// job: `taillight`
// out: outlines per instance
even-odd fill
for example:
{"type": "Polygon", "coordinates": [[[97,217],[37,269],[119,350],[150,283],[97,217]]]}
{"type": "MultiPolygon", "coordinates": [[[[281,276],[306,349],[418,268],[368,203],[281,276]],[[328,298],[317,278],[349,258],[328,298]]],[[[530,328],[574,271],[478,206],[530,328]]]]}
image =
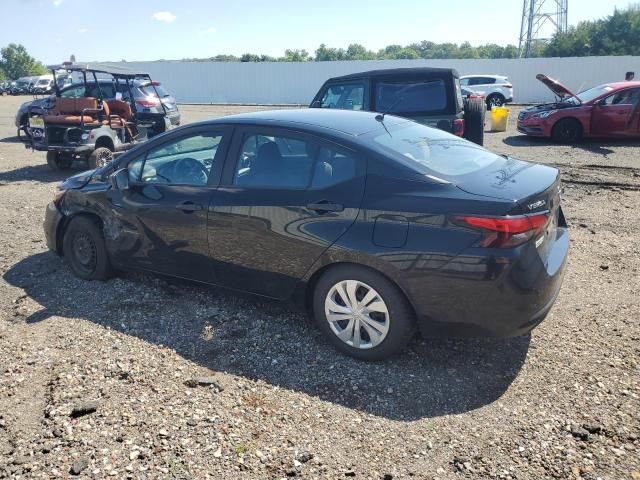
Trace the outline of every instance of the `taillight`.
{"type": "Polygon", "coordinates": [[[146,99],[137,99],[135,102],[136,104],[145,108],[150,108],[160,106],[160,101],[156,99],[150,99],[152,100],[146,99]]]}
{"type": "Polygon", "coordinates": [[[507,88],[513,88],[513,85],[511,84],[505,84],[504,86],[507,88]]]}
{"type": "Polygon", "coordinates": [[[462,119],[455,119],[453,122],[453,134],[457,136],[463,136],[464,132],[464,120],[462,119]]]}
{"type": "Polygon", "coordinates": [[[467,216],[460,216],[455,219],[462,224],[478,230],[482,232],[482,237],[478,246],[494,248],[502,248],[518,246],[526,242],[541,232],[546,225],[549,219],[549,212],[540,214],[525,216],[485,217],[467,216]]]}

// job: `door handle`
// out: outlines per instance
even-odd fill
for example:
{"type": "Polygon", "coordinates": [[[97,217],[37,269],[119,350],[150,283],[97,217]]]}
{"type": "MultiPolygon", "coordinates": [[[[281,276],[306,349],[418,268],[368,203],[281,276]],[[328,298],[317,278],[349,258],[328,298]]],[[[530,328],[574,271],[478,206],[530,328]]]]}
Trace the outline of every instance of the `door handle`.
{"type": "Polygon", "coordinates": [[[189,212],[198,211],[203,209],[203,206],[190,201],[185,201],[178,204],[177,204],[175,208],[181,210],[185,212],[189,212]]]}
{"type": "Polygon", "coordinates": [[[344,210],[344,206],[340,204],[334,203],[327,201],[321,201],[316,203],[311,203],[307,205],[307,209],[315,211],[318,213],[337,212],[341,212],[344,210]]]}

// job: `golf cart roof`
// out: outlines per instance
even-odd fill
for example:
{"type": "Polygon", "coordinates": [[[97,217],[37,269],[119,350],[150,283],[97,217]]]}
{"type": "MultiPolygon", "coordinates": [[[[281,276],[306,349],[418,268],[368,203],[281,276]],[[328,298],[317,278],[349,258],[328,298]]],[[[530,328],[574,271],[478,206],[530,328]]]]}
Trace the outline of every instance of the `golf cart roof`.
{"type": "Polygon", "coordinates": [[[109,74],[115,77],[130,78],[140,77],[142,76],[151,77],[148,73],[129,69],[118,65],[103,63],[96,64],[87,64],[61,65],[52,67],[51,70],[55,71],[58,70],[65,70],[69,72],[91,72],[109,74]]]}

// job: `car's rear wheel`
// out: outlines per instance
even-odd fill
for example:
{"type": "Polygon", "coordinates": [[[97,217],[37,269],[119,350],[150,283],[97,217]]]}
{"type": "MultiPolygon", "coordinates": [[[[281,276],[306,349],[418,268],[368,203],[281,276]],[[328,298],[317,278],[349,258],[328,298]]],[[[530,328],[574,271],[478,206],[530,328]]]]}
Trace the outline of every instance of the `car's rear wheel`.
{"type": "Polygon", "coordinates": [[[482,146],[484,142],[484,128],[486,111],[483,100],[479,98],[466,99],[464,103],[464,138],[472,142],[482,146]]]}
{"type": "Polygon", "coordinates": [[[384,359],[400,352],[411,338],[414,330],[413,312],[407,300],[397,286],[382,275],[367,268],[350,265],[333,267],[324,273],[315,286],[313,306],[315,319],[320,329],[337,349],[355,358],[372,361],[384,359]]]}
{"type": "Polygon", "coordinates": [[[105,147],[98,147],[91,153],[88,159],[89,168],[93,169],[100,168],[104,166],[108,163],[112,161],[114,157],[112,152],[109,148],[105,147]]]}
{"type": "Polygon", "coordinates": [[[108,256],[102,232],[97,221],[84,215],[72,219],[65,231],[63,239],[63,251],[64,257],[75,274],[82,279],[91,280],[107,280],[112,274],[112,268],[108,256]]]}
{"type": "Polygon", "coordinates": [[[490,110],[492,109],[490,108],[502,106],[505,104],[505,98],[500,94],[492,94],[487,97],[486,101],[487,109],[490,110]]]}
{"type": "Polygon", "coordinates": [[[575,119],[570,118],[566,118],[558,121],[553,127],[551,135],[553,140],[558,143],[565,143],[570,144],[578,142],[582,138],[583,130],[580,122],[575,119]]]}
{"type": "Polygon", "coordinates": [[[69,155],[65,155],[61,153],[54,151],[47,151],[47,163],[51,169],[56,171],[61,170],[66,170],[70,168],[73,162],[73,158],[69,155]]]}

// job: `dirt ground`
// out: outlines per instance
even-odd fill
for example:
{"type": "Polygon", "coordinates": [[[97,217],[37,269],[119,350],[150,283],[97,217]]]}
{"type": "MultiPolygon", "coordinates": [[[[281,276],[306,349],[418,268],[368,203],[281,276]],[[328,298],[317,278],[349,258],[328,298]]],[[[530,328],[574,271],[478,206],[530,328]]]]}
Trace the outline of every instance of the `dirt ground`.
{"type": "MultiPolygon", "coordinates": [[[[550,315],[530,336],[500,341],[416,339],[402,356],[389,362],[366,364],[338,354],[323,339],[305,316],[283,305],[214,289],[131,273],[104,283],[79,281],[59,258],[46,250],[41,223],[45,207],[62,175],[49,171],[43,154],[29,152],[15,137],[13,116],[22,98],[0,97],[0,386],[0,478],[67,478],[78,472],[81,478],[275,479],[279,478],[446,479],[640,479],[640,141],[606,141],[567,147],[526,139],[515,132],[517,107],[513,107],[507,133],[486,133],[489,150],[559,167],[565,182],[563,207],[571,229],[570,263],[561,293],[550,315]]],[[[186,122],[256,108],[250,107],[181,106],[186,122]]]]}

